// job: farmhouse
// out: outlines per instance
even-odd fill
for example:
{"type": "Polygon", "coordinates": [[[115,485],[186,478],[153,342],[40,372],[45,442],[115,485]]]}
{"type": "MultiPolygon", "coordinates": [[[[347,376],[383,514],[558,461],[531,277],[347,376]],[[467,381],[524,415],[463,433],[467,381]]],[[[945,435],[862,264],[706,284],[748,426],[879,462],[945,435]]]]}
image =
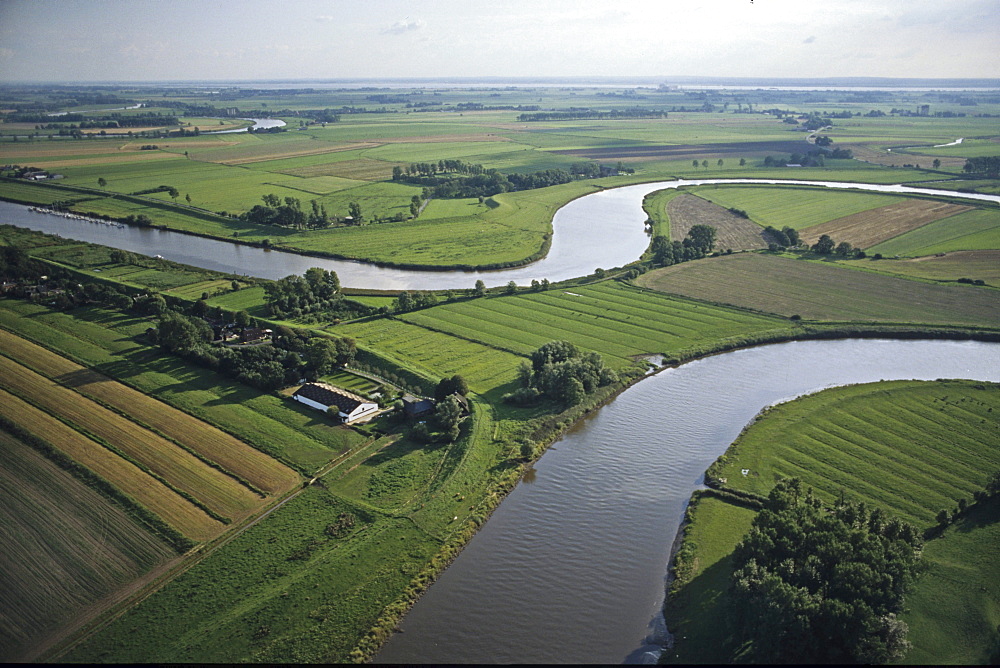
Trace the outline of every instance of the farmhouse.
{"type": "Polygon", "coordinates": [[[367,401],[359,396],[325,383],[317,382],[313,383],[306,383],[293,394],[293,399],[318,410],[327,411],[334,405],[338,408],[340,417],[347,423],[369,416],[378,411],[378,404],[367,401]]]}
{"type": "Polygon", "coordinates": [[[430,414],[434,409],[434,402],[429,399],[419,398],[408,394],[402,397],[403,411],[408,417],[415,418],[430,414]]]}

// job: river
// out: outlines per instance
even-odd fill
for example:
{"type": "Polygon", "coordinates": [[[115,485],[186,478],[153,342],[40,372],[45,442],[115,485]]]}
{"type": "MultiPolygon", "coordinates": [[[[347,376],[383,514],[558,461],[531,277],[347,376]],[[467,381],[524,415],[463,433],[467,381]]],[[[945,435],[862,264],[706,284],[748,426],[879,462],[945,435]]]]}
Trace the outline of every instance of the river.
{"type": "Polygon", "coordinates": [[[400,628],[374,659],[379,663],[636,663],[654,658],[663,639],[662,607],[670,548],[692,491],[701,485],[703,473],[762,407],[831,386],[894,379],[965,378],[1000,381],[1000,344],[939,341],[843,340],[783,343],[736,351],[695,361],[645,379],[569,431],[538,460],[525,480],[509,495],[457,559],[405,617],[400,628]]]}
{"type": "Polygon", "coordinates": [[[656,182],[620,187],[594,193],[570,202],[558,210],[553,218],[553,233],[550,251],[545,258],[524,267],[487,272],[439,271],[420,271],[380,267],[366,263],[317,258],[162,230],[114,227],[32,212],[23,206],[0,201],[0,221],[66,237],[101,244],[219,271],[276,280],[291,274],[302,274],[310,267],[317,266],[337,272],[342,284],[349,287],[394,290],[471,288],[480,278],[491,288],[513,281],[521,286],[545,278],[553,282],[591,274],[595,269],[622,266],[638,259],[650,242],[643,223],[647,217],[641,206],[644,196],[654,191],[696,185],[749,184],[808,185],[889,193],[940,195],[1000,204],[1000,196],[891,185],[772,179],[699,179],[656,182]]]}

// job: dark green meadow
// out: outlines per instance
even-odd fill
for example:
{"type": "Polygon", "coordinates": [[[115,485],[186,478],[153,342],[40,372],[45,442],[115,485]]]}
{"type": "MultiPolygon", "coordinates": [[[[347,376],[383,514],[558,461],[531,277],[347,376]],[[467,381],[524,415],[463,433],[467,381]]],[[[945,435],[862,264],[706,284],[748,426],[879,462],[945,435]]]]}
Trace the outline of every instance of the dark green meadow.
{"type": "MultiPolygon", "coordinates": [[[[970,381],[899,381],[831,389],[765,410],[705,474],[723,490],[765,495],[779,478],[796,476],[828,504],[842,498],[863,502],[925,530],[935,527],[939,510],[955,511],[960,501],[972,505],[974,492],[984,489],[988,475],[1000,468],[1000,385],[970,381]]],[[[909,639],[914,646],[903,663],[987,663],[996,649],[1000,591],[996,586],[997,499],[976,506],[926,543],[923,559],[927,567],[907,601],[903,619],[911,628],[909,639]]],[[[728,556],[746,531],[754,512],[706,495],[694,503],[677,567],[680,575],[665,608],[670,629],[678,634],[678,643],[669,660],[676,663],[727,662],[733,651],[725,626],[717,623],[725,614],[725,593],[732,570],[728,556]]]]}

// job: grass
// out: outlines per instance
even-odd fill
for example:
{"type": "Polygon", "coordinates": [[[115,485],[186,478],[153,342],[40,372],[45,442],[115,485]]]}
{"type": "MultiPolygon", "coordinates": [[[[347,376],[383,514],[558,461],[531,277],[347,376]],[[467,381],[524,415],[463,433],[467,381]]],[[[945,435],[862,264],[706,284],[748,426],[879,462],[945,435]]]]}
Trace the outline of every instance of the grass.
{"type": "MultiPolygon", "coordinates": [[[[933,527],[938,509],[953,509],[958,499],[969,499],[974,491],[982,489],[990,472],[1000,469],[998,417],[1000,385],[970,381],[898,381],[829,389],[767,410],[752,423],[708,472],[713,479],[726,479],[722,487],[765,495],[779,476],[798,476],[826,502],[833,503],[843,494],[924,528],[933,527]]],[[[903,619],[911,628],[909,638],[915,647],[902,662],[947,664],[986,663],[996,654],[1000,601],[995,553],[1000,505],[995,500],[975,507],[923,548],[926,570],[907,599],[903,619]]],[[[713,498],[699,499],[681,553],[689,576],[665,607],[668,626],[677,633],[678,643],[669,659],[679,663],[728,662],[731,655],[725,628],[725,593],[732,570],[729,555],[744,533],[753,513],[713,498]]]]}
{"type": "MultiPolygon", "coordinates": [[[[650,272],[637,279],[638,284],[652,289],[791,317],[797,315],[806,320],[961,325],[994,328],[1000,319],[1000,296],[995,291],[967,286],[936,285],[868,272],[856,271],[828,264],[765,254],[737,254],[700,261],[685,263],[650,272]]],[[[864,265],[879,269],[878,261],[866,260],[864,265]]]]}
{"type": "MultiPolygon", "coordinates": [[[[877,269],[880,273],[894,274],[928,280],[949,282],[964,278],[978,279],[993,287],[1000,286],[1000,250],[981,250],[979,251],[955,251],[932,256],[927,256],[911,259],[885,259],[878,262],[877,269]]],[[[871,261],[865,260],[838,261],[842,265],[871,270],[873,266],[871,261]]]]}
{"type": "Polygon", "coordinates": [[[654,353],[677,354],[705,342],[779,328],[783,324],[776,319],[688,301],[630,287],[614,282],[604,282],[593,285],[503,297],[458,302],[404,315],[406,321],[526,356],[545,343],[554,340],[568,340],[582,348],[602,354],[608,364],[620,368],[632,365],[635,357],[654,353]]]}
{"type": "Polygon", "coordinates": [[[30,650],[52,629],[70,621],[85,608],[119,589],[122,585],[174,556],[174,551],[153,536],[115,504],[47,459],[29,445],[0,429],[0,522],[5,528],[5,539],[0,546],[0,552],[5,564],[4,587],[0,588],[0,605],[4,611],[4,623],[0,628],[0,660],[7,662],[23,661],[22,653],[30,650]]]}

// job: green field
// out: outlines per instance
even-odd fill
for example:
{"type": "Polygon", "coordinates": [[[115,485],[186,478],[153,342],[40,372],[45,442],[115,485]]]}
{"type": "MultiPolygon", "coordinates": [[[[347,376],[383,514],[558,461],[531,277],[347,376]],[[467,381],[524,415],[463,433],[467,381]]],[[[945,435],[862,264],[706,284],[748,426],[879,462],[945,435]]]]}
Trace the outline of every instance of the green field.
{"type": "Polygon", "coordinates": [[[934,222],[872,247],[868,253],[881,253],[887,257],[898,255],[913,257],[930,255],[960,250],[979,250],[1000,249],[1000,209],[994,208],[969,211],[950,218],[934,222]]]}
{"type": "MultiPolygon", "coordinates": [[[[779,477],[797,476],[828,504],[843,495],[925,528],[933,526],[939,509],[954,510],[959,499],[971,501],[972,493],[983,488],[990,471],[1000,470],[999,386],[968,381],[898,381],[831,389],[769,409],[744,432],[707,474],[714,479],[725,479],[722,487],[765,495],[779,477]]],[[[995,554],[997,503],[975,509],[924,548],[926,569],[908,600],[903,618],[911,627],[910,640],[915,644],[905,663],[985,663],[996,649],[1000,604],[995,554]]],[[[669,659],[678,663],[727,662],[730,650],[724,625],[717,623],[724,612],[724,593],[731,572],[727,556],[745,532],[752,513],[716,499],[702,499],[694,512],[694,524],[686,531],[691,540],[684,562],[697,564],[684,581],[680,592],[665,608],[671,630],[683,637],[669,659]]]]}
{"type": "MultiPolygon", "coordinates": [[[[995,328],[1000,319],[1000,294],[993,290],[961,285],[938,285],[864,271],[857,271],[827,263],[763,254],[735,254],[698,262],[690,262],[652,271],[636,280],[640,285],[665,292],[788,316],[799,315],[802,319],[819,321],[948,324],[995,328]]],[[[855,266],[879,268],[878,261],[863,260],[853,262],[855,266]]]]}

